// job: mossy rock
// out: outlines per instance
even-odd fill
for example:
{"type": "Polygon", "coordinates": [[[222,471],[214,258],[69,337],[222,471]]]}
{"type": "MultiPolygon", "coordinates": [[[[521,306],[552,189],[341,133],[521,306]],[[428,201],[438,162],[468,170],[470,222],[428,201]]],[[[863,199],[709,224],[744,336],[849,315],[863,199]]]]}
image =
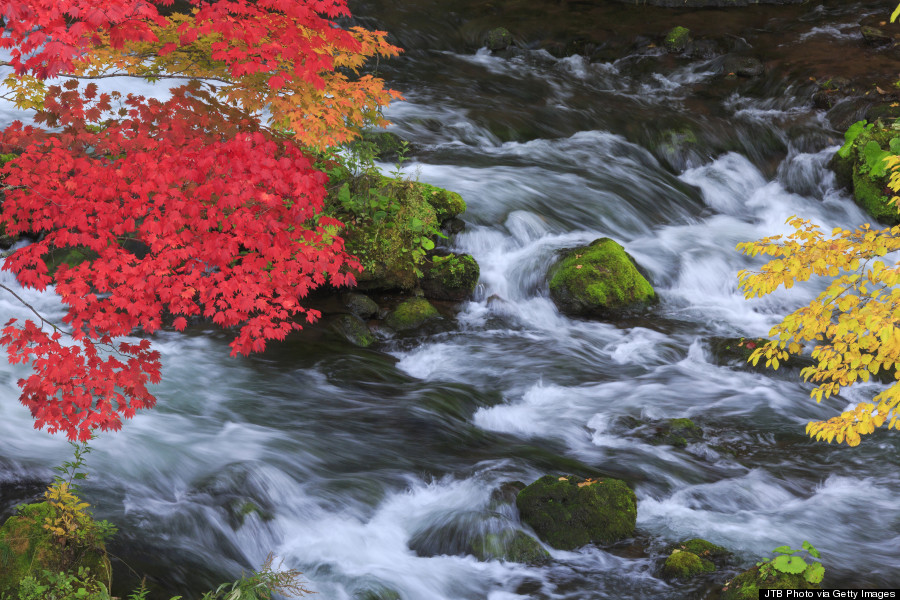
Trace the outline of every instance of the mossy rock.
{"type": "Polygon", "coordinates": [[[687,446],[689,442],[694,442],[702,440],[703,434],[703,430],[690,419],[686,418],[673,418],[658,425],[651,440],[652,444],[663,444],[683,448],[687,446]]]}
{"type": "Polygon", "coordinates": [[[516,504],[523,521],[529,525],[543,541],[558,549],[571,550],[589,543],[599,543],[608,544],[630,536],[634,531],[636,520],[636,496],[624,481],[609,478],[586,480],[572,475],[561,477],[545,475],[521,491],[516,498],[516,504]]]}
{"type": "Polygon", "coordinates": [[[347,224],[341,234],[345,239],[345,248],[357,257],[363,266],[363,271],[355,274],[359,290],[411,290],[416,287],[423,256],[415,254],[414,249],[422,246],[420,239],[431,231],[437,231],[439,222],[436,211],[426,197],[427,189],[425,184],[383,177],[374,183],[370,182],[358,183],[364,189],[377,189],[377,193],[390,199],[392,206],[385,218],[379,220],[342,213],[333,198],[329,200],[328,213],[347,224]]]}
{"type": "Polygon", "coordinates": [[[664,46],[668,53],[680,53],[686,50],[691,41],[690,30],[681,26],[676,26],[667,33],[664,39],[664,46]]]}
{"type": "Polygon", "coordinates": [[[354,600],[402,600],[402,596],[397,591],[380,584],[375,584],[358,591],[353,596],[354,600]]]}
{"type": "Polygon", "coordinates": [[[70,267],[74,267],[86,261],[95,259],[99,256],[93,251],[83,247],[65,247],[67,248],[54,249],[50,252],[42,256],[50,274],[53,275],[63,263],[70,267]]]}
{"type": "Polygon", "coordinates": [[[355,315],[347,314],[334,316],[332,328],[340,335],[349,342],[357,346],[365,348],[371,346],[375,341],[375,337],[369,329],[365,322],[355,315]]]}
{"type": "Polygon", "coordinates": [[[0,529],[0,595],[6,593],[13,595],[20,580],[31,575],[39,578],[44,570],[56,571],[67,566],[69,571],[77,570],[78,566],[88,568],[95,578],[109,588],[112,576],[111,567],[103,545],[99,544],[92,548],[85,549],[74,565],[65,565],[65,559],[62,553],[63,549],[43,526],[51,510],[48,502],[23,505],[16,516],[10,517],[0,529]]]}
{"type": "Polygon", "coordinates": [[[439,223],[443,223],[465,212],[466,208],[466,204],[461,195],[457,193],[425,183],[420,182],[416,182],[416,186],[427,201],[433,208],[439,223]]]}
{"type": "Polygon", "coordinates": [[[234,498],[226,507],[231,524],[234,529],[238,529],[244,525],[246,519],[251,515],[255,515],[262,521],[267,522],[274,519],[274,515],[269,511],[263,508],[256,503],[250,500],[234,498]]]}
{"type": "Polygon", "coordinates": [[[389,313],[385,319],[385,324],[397,331],[401,331],[418,328],[428,321],[441,317],[436,308],[427,300],[423,298],[413,298],[402,302],[393,310],[389,313]]]}
{"type": "Polygon", "coordinates": [[[709,560],[700,557],[696,554],[685,550],[675,549],[667,558],[663,567],[662,572],[665,577],[683,579],[687,579],[703,573],[715,571],[715,565],[709,560]]]}
{"type": "Polygon", "coordinates": [[[490,533],[477,536],[470,545],[470,553],[481,561],[498,560],[529,564],[544,564],[550,561],[550,555],[541,545],[538,541],[520,530],[505,530],[498,533],[490,533]]]}
{"type": "Polygon", "coordinates": [[[894,195],[888,186],[888,173],[884,171],[882,157],[891,154],[896,155],[900,154],[900,131],[885,126],[879,121],[869,125],[865,121],[852,124],[845,134],[845,144],[838,152],[832,163],[840,183],[850,186],[855,201],[875,219],[882,223],[893,226],[900,223],[900,213],[896,207],[890,204],[890,198],[894,195]]]}
{"type": "Polygon", "coordinates": [[[424,268],[421,286],[426,297],[439,300],[461,301],[471,296],[477,284],[480,274],[479,266],[472,256],[467,254],[450,254],[445,256],[432,256],[424,268]]]}
{"type": "Polygon", "coordinates": [[[499,27],[489,31],[485,40],[485,44],[489,50],[494,51],[504,50],[514,43],[513,35],[505,28],[499,27]]]}
{"type": "Polygon", "coordinates": [[[354,293],[349,293],[344,296],[344,303],[347,309],[353,314],[363,319],[371,318],[377,315],[379,311],[379,307],[377,303],[368,296],[364,294],[354,293]]]}
{"type": "Polygon", "coordinates": [[[549,274],[549,286],[551,298],[563,313],[579,316],[609,317],[619,315],[629,310],[647,306],[658,299],[651,285],[639,271],[635,263],[620,244],[609,238],[600,238],[587,246],[568,251],[562,260],[552,267],[549,274]]]}
{"type": "Polygon", "coordinates": [[[665,551],[670,554],[676,550],[680,550],[697,555],[702,558],[714,561],[726,560],[732,555],[727,549],[700,538],[694,538],[670,545],[665,551]]]}
{"type": "Polygon", "coordinates": [[[768,577],[761,579],[759,575],[759,567],[755,566],[737,576],[722,587],[721,600],[758,600],[760,589],[821,589],[820,585],[809,583],[802,574],[791,574],[773,570],[768,577]]]}

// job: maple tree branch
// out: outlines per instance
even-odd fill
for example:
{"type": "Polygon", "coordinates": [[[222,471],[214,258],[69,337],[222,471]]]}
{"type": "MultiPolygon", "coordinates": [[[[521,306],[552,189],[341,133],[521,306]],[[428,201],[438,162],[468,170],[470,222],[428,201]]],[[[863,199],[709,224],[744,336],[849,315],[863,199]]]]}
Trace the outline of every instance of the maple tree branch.
{"type": "Polygon", "coordinates": [[[42,316],[32,305],[27,302],[14,291],[10,288],[0,283],[0,287],[8,292],[14,297],[23,305],[33,312],[38,318],[41,321],[42,325],[46,323],[52,327],[55,331],[59,331],[67,335],[72,336],[72,334],[58,326],[56,324],[42,316]]]}

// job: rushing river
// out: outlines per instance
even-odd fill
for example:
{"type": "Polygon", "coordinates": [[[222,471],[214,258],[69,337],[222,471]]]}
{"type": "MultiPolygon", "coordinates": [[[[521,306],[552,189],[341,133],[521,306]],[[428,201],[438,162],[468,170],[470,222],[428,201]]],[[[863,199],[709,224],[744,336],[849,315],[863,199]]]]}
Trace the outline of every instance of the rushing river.
{"type": "MultiPolygon", "coordinates": [[[[829,417],[878,391],[869,383],[817,405],[796,372],[760,373],[715,364],[708,344],[712,336],[759,336],[819,290],[814,284],[749,302],[737,288],[736,271],[761,264],[734,251],[737,243],[787,231],[784,221],[796,213],[830,228],[868,221],[827,169],[841,133],[810,102],[810,89],[775,68],[756,82],[721,83],[721,57],[674,60],[647,44],[615,61],[557,58],[540,49],[508,57],[438,42],[433,34],[397,17],[412,47],[383,73],[407,98],[387,110],[395,131],[416,146],[405,175],[460,192],[468,203],[467,230],[451,239],[452,249],[473,254],[482,268],[476,296],[461,306],[457,318],[419,335],[388,338],[367,351],[328,338],[290,340],[252,358],[229,359],[228,336],[211,328],[155,336],[164,367],[158,406],[94,441],[84,492],[97,514],[121,528],[110,549],[117,556],[120,590],[137,582],[129,567],[168,593],[195,593],[260,564],[270,551],[301,571],[322,600],[364,598],[365,591],[394,590],[405,600],[703,598],[713,582],[671,583],[657,577],[666,544],[689,537],[702,537],[736,552],[733,574],[777,546],[808,540],[822,551],[827,586],[900,587],[900,433],[876,433],[855,448],[812,442],[803,433],[805,422],[829,417]],[[570,472],[623,478],[638,494],[637,537],[614,546],[555,552],[546,566],[477,560],[463,550],[478,533],[521,527],[504,483],[570,472]],[[560,315],[548,297],[545,273],[560,251],[605,236],[615,238],[647,271],[663,301],[645,317],[618,322],[581,321],[560,315]],[[652,445],[620,426],[624,417],[651,419],[691,417],[704,429],[704,439],[685,448],[652,445]]],[[[31,499],[71,451],[63,439],[35,431],[15,385],[28,367],[0,362],[0,517],[10,515],[12,504],[31,499]]],[[[812,38],[837,49],[859,45],[858,18],[872,7],[854,5],[822,10],[807,5],[781,42],[812,38]]],[[[22,291],[29,302],[56,319],[63,313],[54,295],[22,291]]],[[[0,321],[30,314],[11,298],[0,294],[0,321]]]]}

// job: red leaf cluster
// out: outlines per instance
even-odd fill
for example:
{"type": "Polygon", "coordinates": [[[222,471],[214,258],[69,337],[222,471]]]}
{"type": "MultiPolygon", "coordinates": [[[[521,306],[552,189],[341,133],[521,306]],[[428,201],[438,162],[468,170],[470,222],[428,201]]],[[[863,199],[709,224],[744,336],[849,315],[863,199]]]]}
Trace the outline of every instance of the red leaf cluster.
{"type": "MultiPolygon", "coordinates": [[[[327,180],[295,140],[267,133],[253,116],[221,103],[196,81],[179,88],[165,101],[120,94],[99,94],[95,85],[68,84],[50,87],[34,127],[16,122],[0,134],[0,149],[22,154],[0,171],[6,191],[0,221],[10,233],[41,232],[40,240],[15,252],[3,265],[22,285],[42,290],[53,284],[67,309],[64,321],[68,336],[54,326],[50,332],[30,321],[7,323],[0,336],[12,363],[31,361],[35,373],[21,382],[22,400],[35,417],[36,426],[64,432],[72,439],[87,439],[93,429],[115,430],[138,409],[155,404],[146,386],[160,380],[160,358],[146,339],[134,344],[114,342],[116,338],[155,331],[168,324],[182,331],[193,317],[236,329],[231,355],[262,351],[268,340],[280,340],[299,326],[297,316],[313,322],[319,315],[298,303],[310,290],[322,284],[347,285],[355,283],[348,270],[362,268],[344,249],[337,221],[321,215],[327,180]],[[48,254],[75,247],[89,258],[75,266],[62,265],[51,275],[47,265],[48,254]]],[[[357,41],[327,19],[348,14],[344,0],[223,0],[215,3],[192,0],[199,10],[184,37],[217,33],[221,39],[210,58],[227,62],[233,76],[260,71],[271,72],[270,84],[275,87],[296,76],[315,84],[320,73],[333,68],[329,54],[316,52],[324,44],[353,46],[357,41]],[[299,26],[318,35],[297,35],[299,26]],[[273,65],[291,66],[273,72],[273,65]]],[[[108,31],[114,47],[131,40],[152,40],[151,24],[161,22],[155,6],[170,5],[172,0],[1,0],[0,11],[7,29],[0,46],[12,48],[15,69],[45,78],[65,71],[96,42],[97,32],[108,31]]]]}

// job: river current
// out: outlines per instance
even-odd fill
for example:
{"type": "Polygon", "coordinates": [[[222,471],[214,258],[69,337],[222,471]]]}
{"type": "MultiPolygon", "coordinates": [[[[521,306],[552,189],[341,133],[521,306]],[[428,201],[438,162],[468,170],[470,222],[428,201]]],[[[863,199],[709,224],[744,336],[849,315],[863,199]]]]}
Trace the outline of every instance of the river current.
{"type": "MultiPolygon", "coordinates": [[[[208,327],[160,334],[153,341],[163,357],[163,381],[155,390],[159,407],[139,414],[118,433],[98,436],[87,464],[91,477],[82,488],[97,514],[121,528],[109,550],[117,556],[120,590],[139,581],[129,567],[165,592],[194,594],[260,564],[270,551],[299,570],[322,600],[346,600],[393,589],[403,600],[571,600],[705,597],[714,582],[671,583],[657,576],[666,544],[698,536],[735,551],[734,574],[778,546],[808,540],[822,552],[827,586],[900,587],[899,434],[876,433],[855,448],[813,442],[803,434],[806,421],[828,417],[878,392],[878,384],[862,384],[817,405],[796,371],[760,373],[715,363],[708,343],[712,336],[759,336],[820,289],[815,283],[749,302],[737,288],[736,272],[762,264],[735,251],[735,244],[787,231],[784,221],[797,213],[830,229],[869,221],[827,169],[841,134],[811,103],[808,89],[771,72],[757,86],[739,83],[713,99],[696,92],[720,78],[721,57],[672,61],[646,46],[615,61],[557,58],[539,48],[507,56],[438,46],[412,49],[383,73],[407,99],[388,108],[393,130],[415,146],[403,174],[461,193],[467,202],[466,230],[449,241],[454,250],[473,254],[482,268],[475,297],[461,305],[456,320],[415,335],[389,337],[367,350],[329,339],[291,339],[250,358],[229,358],[227,335],[208,327]],[[627,480],[638,496],[637,536],[614,546],[555,551],[545,567],[476,559],[463,549],[478,533],[521,527],[503,483],[572,472],[627,480]],[[618,240],[647,272],[663,301],[645,317],[610,323],[561,316],[548,297],[545,273],[560,251],[606,236],[618,240]],[[625,417],[653,420],[688,416],[704,429],[704,440],[679,448],[651,444],[619,426],[625,417]]],[[[64,439],[34,430],[15,383],[29,368],[0,360],[0,517],[33,495],[71,453],[64,439]]],[[[837,47],[859,43],[855,21],[866,8],[855,5],[828,12],[811,8],[792,35],[824,38],[837,47]]],[[[27,300],[53,318],[63,313],[54,295],[21,291],[27,300]]],[[[0,321],[30,314],[11,298],[0,294],[0,321]]],[[[165,91],[131,82],[108,85],[162,96],[165,91]]],[[[25,117],[6,108],[3,121],[25,117]]]]}

